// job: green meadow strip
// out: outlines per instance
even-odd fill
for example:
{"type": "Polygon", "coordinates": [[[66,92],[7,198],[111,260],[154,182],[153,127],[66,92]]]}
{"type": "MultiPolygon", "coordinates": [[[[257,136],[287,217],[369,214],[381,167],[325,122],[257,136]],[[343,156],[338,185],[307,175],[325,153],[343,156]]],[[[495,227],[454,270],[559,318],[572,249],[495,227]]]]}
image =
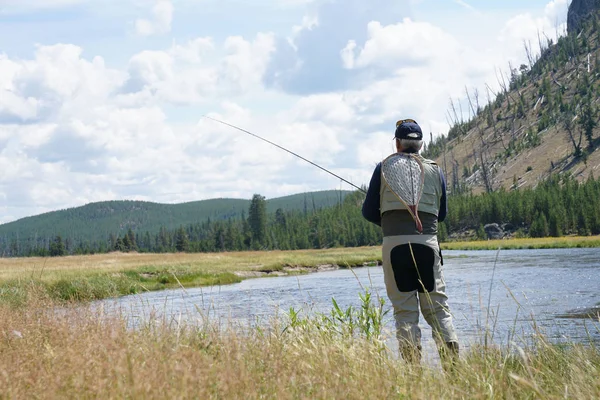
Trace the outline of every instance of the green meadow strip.
{"type": "Polygon", "coordinates": [[[496,250],[500,248],[504,250],[515,249],[523,249],[578,248],[596,248],[600,247],[600,236],[593,236],[589,237],[570,237],[548,238],[523,238],[477,241],[445,242],[441,244],[442,249],[449,250],[496,250]]]}

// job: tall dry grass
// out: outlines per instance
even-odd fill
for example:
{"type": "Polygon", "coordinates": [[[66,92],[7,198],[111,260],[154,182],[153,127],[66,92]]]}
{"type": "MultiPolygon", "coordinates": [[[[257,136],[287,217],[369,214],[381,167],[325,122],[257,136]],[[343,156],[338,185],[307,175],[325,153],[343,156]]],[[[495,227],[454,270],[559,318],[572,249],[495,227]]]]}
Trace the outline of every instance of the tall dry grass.
{"type": "Polygon", "coordinates": [[[0,304],[0,398],[174,398],[291,399],[302,398],[335,399],[396,398],[427,399],[534,399],[600,399],[600,352],[592,345],[555,346],[540,337],[532,347],[518,350],[493,347],[473,347],[452,370],[446,373],[441,368],[410,366],[399,360],[388,350],[382,351],[380,339],[360,334],[349,335],[313,318],[273,321],[270,325],[244,331],[205,324],[199,327],[181,326],[166,321],[150,323],[135,330],[128,329],[124,318],[104,316],[85,308],[57,309],[52,302],[37,300],[18,310],[0,304]]]}

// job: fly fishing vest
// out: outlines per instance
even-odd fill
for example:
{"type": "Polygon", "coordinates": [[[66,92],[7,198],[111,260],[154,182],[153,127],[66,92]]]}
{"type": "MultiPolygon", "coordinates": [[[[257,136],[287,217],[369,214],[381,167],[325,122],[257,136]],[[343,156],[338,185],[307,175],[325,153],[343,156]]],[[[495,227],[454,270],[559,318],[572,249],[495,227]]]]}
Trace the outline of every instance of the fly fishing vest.
{"type": "MultiPolygon", "coordinates": [[[[442,193],[441,179],[439,173],[439,168],[434,161],[418,156],[424,168],[424,184],[423,191],[418,206],[419,216],[423,225],[423,234],[437,234],[437,221],[442,193]]],[[[416,229],[414,226],[414,221],[410,215],[406,207],[393,193],[387,186],[382,175],[380,193],[380,212],[382,216],[382,227],[384,236],[389,236],[411,234],[416,234],[416,229]]]]}

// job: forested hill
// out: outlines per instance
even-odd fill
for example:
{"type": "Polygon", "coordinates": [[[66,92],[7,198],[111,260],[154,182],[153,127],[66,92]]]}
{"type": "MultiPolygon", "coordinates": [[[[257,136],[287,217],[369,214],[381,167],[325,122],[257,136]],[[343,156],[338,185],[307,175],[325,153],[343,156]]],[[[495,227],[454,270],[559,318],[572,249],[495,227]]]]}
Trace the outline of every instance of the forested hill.
{"type": "Polygon", "coordinates": [[[569,11],[571,20],[578,22],[568,27],[569,35],[561,37],[555,44],[541,32],[537,43],[523,43],[529,61],[521,66],[509,65],[498,72],[498,82],[489,82],[489,86],[501,86],[500,92],[495,93],[489,88],[483,93],[466,88],[464,93],[465,101],[450,100],[448,117],[453,125],[447,136],[440,137],[428,146],[424,155],[435,159],[445,169],[449,185],[449,191],[455,194],[467,192],[477,193],[497,191],[502,188],[509,190],[536,186],[551,176],[568,174],[580,182],[591,176],[600,177],[600,112],[600,51],[598,2],[592,7],[579,7],[582,1],[573,1],[569,11]]]}
{"type": "MultiPolygon", "coordinates": [[[[0,225],[0,243],[9,243],[14,240],[21,242],[31,240],[36,241],[52,239],[57,235],[76,241],[104,241],[111,235],[122,235],[130,229],[137,232],[149,232],[154,235],[162,228],[170,230],[191,224],[204,222],[210,219],[214,221],[220,220],[239,219],[248,212],[250,200],[221,198],[177,204],[163,204],[140,201],[111,201],[92,203],[84,206],[51,212],[0,225]]],[[[331,190],[305,193],[266,200],[266,213],[274,213],[278,209],[285,211],[312,211],[333,206],[340,203],[350,191],[331,190]]]]}

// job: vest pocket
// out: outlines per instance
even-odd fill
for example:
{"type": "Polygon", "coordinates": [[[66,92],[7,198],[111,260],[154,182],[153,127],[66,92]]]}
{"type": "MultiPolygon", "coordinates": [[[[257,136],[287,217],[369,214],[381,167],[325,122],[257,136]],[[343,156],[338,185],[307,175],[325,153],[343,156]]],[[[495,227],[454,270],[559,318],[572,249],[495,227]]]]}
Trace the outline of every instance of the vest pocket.
{"type": "Polygon", "coordinates": [[[431,213],[437,216],[439,209],[438,202],[434,194],[423,193],[420,200],[418,210],[431,213]]]}

